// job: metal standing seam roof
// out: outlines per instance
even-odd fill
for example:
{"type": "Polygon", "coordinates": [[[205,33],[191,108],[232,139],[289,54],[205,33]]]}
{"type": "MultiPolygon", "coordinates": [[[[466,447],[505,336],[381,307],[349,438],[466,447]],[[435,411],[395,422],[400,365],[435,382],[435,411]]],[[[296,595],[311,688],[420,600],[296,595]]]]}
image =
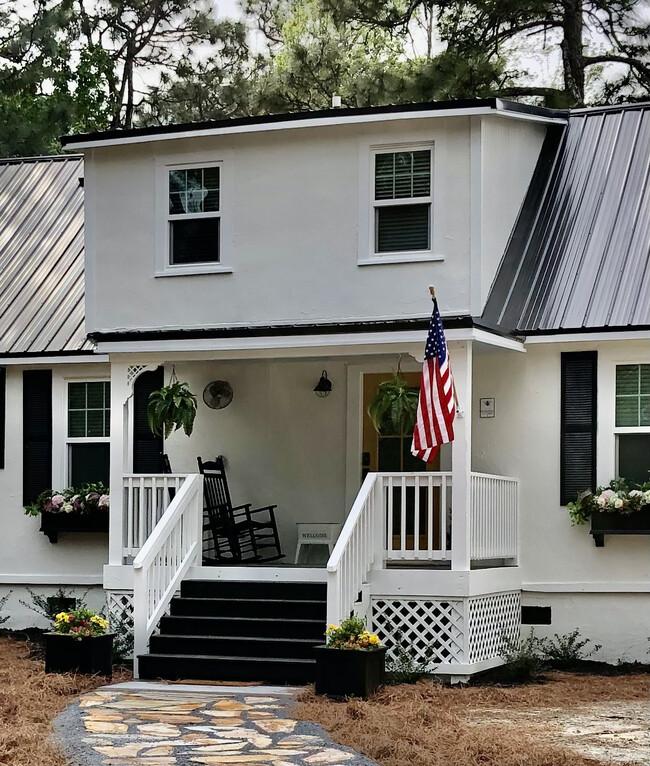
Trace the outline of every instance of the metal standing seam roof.
{"type": "Polygon", "coordinates": [[[572,111],[566,128],[550,127],[533,178],[481,319],[489,326],[525,334],[601,329],[620,329],[650,326],[650,104],[572,111]]]}
{"type": "Polygon", "coordinates": [[[0,160],[0,354],[6,355],[92,351],[93,345],[86,339],[84,320],[83,190],[78,180],[83,176],[83,159],[76,156],[0,160]]]}

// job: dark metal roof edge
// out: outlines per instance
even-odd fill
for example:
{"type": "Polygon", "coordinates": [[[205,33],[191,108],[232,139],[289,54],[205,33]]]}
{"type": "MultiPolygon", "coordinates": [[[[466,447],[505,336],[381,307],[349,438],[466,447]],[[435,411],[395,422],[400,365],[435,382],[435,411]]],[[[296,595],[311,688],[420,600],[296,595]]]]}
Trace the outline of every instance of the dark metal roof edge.
{"type": "Polygon", "coordinates": [[[624,332],[639,332],[650,331],[650,324],[634,325],[629,324],[627,325],[608,326],[568,327],[545,329],[530,329],[532,330],[521,329],[517,330],[517,334],[524,337],[531,337],[579,334],[611,333],[624,332]]]}
{"type": "Polygon", "coordinates": [[[0,165],[46,162],[79,161],[83,160],[83,154],[75,153],[69,153],[71,154],[53,155],[39,155],[24,157],[14,157],[0,158],[0,165]]]}
{"type": "MultiPolygon", "coordinates": [[[[232,327],[197,329],[101,331],[89,333],[88,338],[96,342],[114,342],[206,339],[225,338],[275,337],[286,337],[312,335],[332,335],[356,332],[367,332],[371,333],[428,329],[429,318],[412,318],[406,319],[296,325],[285,325],[250,327],[232,327]]],[[[471,316],[463,315],[443,318],[445,329],[470,328],[475,325],[471,316]]]]}
{"type": "Polygon", "coordinates": [[[639,102],[627,102],[619,104],[584,107],[570,109],[569,116],[590,114],[588,115],[603,113],[621,111],[628,111],[641,109],[644,110],[650,109],[650,101],[641,101],[639,102]]]}
{"type": "Polygon", "coordinates": [[[528,105],[492,97],[484,99],[469,99],[392,104],[380,106],[341,108],[251,116],[197,122],[193,122],[76,134],[63,136],[61,140],[63,146],[68,144],[143,136],[165,135],[183,132],[216,129],[228,127],[239,127],[316,119],[402,113],[406,114],[416,111],[438,111],[448,109],[489,108],[495,111],[525,113],[536,116],[555,117],[567,117],[568,111],[528,105]]]}

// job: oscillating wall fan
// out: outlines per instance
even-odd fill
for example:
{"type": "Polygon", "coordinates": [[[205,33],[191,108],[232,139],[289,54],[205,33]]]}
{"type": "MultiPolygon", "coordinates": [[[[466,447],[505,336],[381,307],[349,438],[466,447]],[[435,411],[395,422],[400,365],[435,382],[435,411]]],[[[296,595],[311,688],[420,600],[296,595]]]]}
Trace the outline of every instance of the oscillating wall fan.
{"type": "Polygon", "coordinates": [[[217,380],[209,383],[205,388],[203,392],[203,399],[206,405],[213,409],[222,409],[226,407],[232,402],[233,396],[233,390],[230,384],[226,381],[217,380]]]}

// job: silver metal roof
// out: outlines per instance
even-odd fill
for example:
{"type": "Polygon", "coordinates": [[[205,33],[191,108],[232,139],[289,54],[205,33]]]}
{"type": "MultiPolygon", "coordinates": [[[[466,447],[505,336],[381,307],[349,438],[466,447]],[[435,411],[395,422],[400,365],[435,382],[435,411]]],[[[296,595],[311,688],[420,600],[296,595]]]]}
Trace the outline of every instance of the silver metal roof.
{"type": "Polygon", "coordinates": [[[4,355],[90,351],[93,345],[86,339],[84,324],[83,193],[79,180],[83,175],[83,161],[80,157],[59,156],[0,161],[0,353],[4,355]]]}
{"type": "Polygon", "coordinates": [[[483,318],[486,324],[523,333],[548,332],[603,328],[625,328],[650,326],[650,104],[638,104],[613,108],[572,111],[567,128],[550,128],[536,171],[487,303],[483,318]]]}

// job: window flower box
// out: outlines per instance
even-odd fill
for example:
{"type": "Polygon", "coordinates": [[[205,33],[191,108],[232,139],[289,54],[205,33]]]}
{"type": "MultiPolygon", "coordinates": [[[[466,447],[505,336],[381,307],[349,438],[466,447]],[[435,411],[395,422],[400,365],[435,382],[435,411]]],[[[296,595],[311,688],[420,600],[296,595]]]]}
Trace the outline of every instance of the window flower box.
{"type": "Polygon", "coordinates": [[[604,535],[650,535],[650,503],[643,506],[637,511],[628,515],[609,512],[594,512],[591,516],[591,531],[596,547],[604,547],[604,535]]]}
{"type": "Polygon", "coordinates": [[[59,532],[83,532],[106,533],[109,529],[109,507],[110,503],[109,490],[101,483],[87,484],[80,487],[69,487],[60,491],[47,490],[39,495],[35,503],[25,507],[25,515],[41,516],[40,531],[44,533],[52,543],[57,543],[59,532]]]}

